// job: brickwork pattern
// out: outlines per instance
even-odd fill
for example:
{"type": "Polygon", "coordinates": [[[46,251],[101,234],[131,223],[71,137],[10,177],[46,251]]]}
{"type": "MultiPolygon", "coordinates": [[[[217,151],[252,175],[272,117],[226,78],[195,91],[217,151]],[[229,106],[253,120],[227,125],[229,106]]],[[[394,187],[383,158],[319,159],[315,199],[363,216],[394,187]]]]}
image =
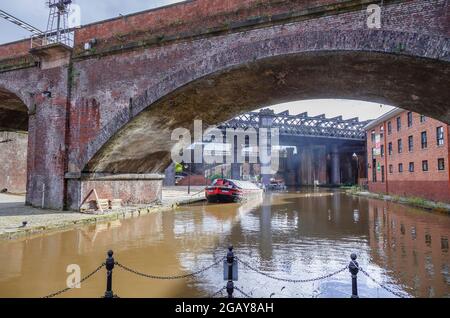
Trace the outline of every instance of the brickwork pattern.
{"type": "Polygon", "coordinates": [[[369,189],[374,192],[387,193],[405,196],[414,196],[446,202],[450,202],[449,144],[449,125],[425,116],[425,121],[421,122],[421,114],[412,113],[412,125],[408,128],[408,111],[404,111],[380,123],[375,127],[367,131],[367,150],[370,166],[368,173],[369,179],[369,189]],[[373,132],[377,135],[384,134],[380,144],[384,146],[384,156],[372,156],[372,149],[376,147],[371,136],[373,132]],[[377,182],[373,182],[372,172],[373,158],[377,160],[377,165],[384,166],[386,182],[382,183],[382,170],[376,172],[377,182]],[[444,127],[444,145],[438,145],[436,133],[437,127],[444,127]],[[426,131],[427,139],[427,147],[422,149],[421,133],[426,131]],[[444,170],[438,170],[438,159],[444,159],[444,170]],[[408,137],[413,136],[413,150],[409,151],[408,137]],[[428,171],[422,171],[422,161],[428,161],[428,171]],[[402,152],[398,153],[398,139],[402,139],[402,152]],[[414,172],[409,171],[409,162],[414,162],[414,172]],[[397,131],[397,118],[400,118],[401,128],[397,131]],[[392,154],[389,154],[389,143],[392,143],[392,154]],[[399,164],[403,164],[403,172],[399,172],[399,164]],[[391,123],[391,131],[389,134],[388,123],[391,123]],[[392,164],[392,172],[389,170],[392,164]]]}

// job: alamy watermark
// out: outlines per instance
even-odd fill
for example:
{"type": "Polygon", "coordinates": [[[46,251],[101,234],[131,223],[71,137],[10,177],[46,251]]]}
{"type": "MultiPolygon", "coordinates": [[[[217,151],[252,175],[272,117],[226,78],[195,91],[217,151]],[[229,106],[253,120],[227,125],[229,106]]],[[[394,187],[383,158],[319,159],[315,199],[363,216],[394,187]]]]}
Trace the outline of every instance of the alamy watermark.
{"type": "Polygon", "coordinates": [[[207,129],[203,132],[203,124],[201,120],[194,120],[194,136],[192,136],[190,130],[185,128],[177,128],[172,131],[171,140],[176,142],[171,151],[171,158],[173,162],[181,163],[182,162],[187,163],[208,164],[257,163],[261,164],[261,174],[273,174],[277,172],[279,167],[279,154],[280,150],[279,141],[279,128],[260,128],[256,131],[254,128],[242,129],[228,128],[224,130],[215,127],[207,129]]]}
{"type": "Polygon", "coordinates": [[[66,280],[66,284],[68,288],[77,289],[81,288],[81,282],[80,284],[81,276],[81,269],[79,265],[77,264],[71,264],[67,266],[66,271],[69,274],[66,280]]]}
{"type": "Polygon", "coordinates": [[[381,27],[381,16],[382,10],[380,6],[375,4],[372,4],[367,7],[367,12],[369,15],[366,23],[368,28],[371,29],[380,29],[381,27]]]}
{"type": "Polygon", "coordinates": [[[75,4],[71,4],[69,8],[68,17],[68,27],[71,28],[77,28],[81,26],[81,8],[79,5],[75,4]]]}

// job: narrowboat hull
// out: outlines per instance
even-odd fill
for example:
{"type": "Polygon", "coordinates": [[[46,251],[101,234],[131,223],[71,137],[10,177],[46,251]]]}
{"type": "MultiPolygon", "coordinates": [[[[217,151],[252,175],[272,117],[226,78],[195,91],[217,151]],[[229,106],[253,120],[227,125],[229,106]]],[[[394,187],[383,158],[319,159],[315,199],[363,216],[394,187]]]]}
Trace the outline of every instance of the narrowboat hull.
{"type": "Polygon", "coordinates": [[[220,187],[207,187],[205,190],[205,196],[208,202],[213,203],[232,203],[244,201],[249,199],[262,197],[263,191],[262,189],[253,190],[241,189],[238,190],[220,187]]]}
{"type": "Polygon", "coordinates": [[[209,203],[234,203],[238,202],[242,200],[239,196],[226,195],[222,194],[214,194],[210,195],[207,195],[206,198],[209,203]]]}

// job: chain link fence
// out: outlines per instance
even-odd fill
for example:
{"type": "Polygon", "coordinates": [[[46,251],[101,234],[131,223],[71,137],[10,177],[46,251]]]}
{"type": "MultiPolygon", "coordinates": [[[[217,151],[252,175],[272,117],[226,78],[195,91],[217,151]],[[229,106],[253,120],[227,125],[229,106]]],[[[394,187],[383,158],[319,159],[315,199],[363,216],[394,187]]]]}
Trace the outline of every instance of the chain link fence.
{"type": "MultiPolygon", "coordinates": [[[[163,276],[144,273],[126,266],[116,261],[112,258],[112,251],[108,252],[109,256],[106,261],[99,266],[93,271],[81,279],[78,283],[74,284],[74,287],[86,281],[106,266],[107,272],[107,293],[104,295],[109,295],[108,290],[115,298],[119,298],[112,294],[112,271],[114,265],[123,270],[138,276],[151,279],[162,280],[173,280],[189,278],[197,276],[224,262],[224,266],[234,266],[239,263],[248,269],[256,273],[277,281],[293,283],[304,283],[320,281],[334,276],[348,270],[352,273],[352,280],[355,280],[355,289],[356,287],[356,275],[358,271],[361,272],[372,281],[388,292],[400,298],[406,298],[408,297],[379,282],[374,278],[355,261],[357,254],[352,254],[353,258],[350,264],[336,271],[316,277],[303,279],[295,278],[285,278],[277,277],[260,270],[246,261],[234,256],[231,248],[227,256],[216,260],[210,265],[189,274],[163,276]],[[356,274],[354,271],[356,268],[356,274]]],[[[233,285],[232,281],[233,279],[231,273],[234,271],[230,270],[228,278],[228,283],[231,287],[231,291],[225,285],[207,298],[213,298],[219,296],[223,296],[226,290],[228,297],[232,297],[233,290],[237,291],[246,298],[253,298],[249,294],[245,292],[240,288],[233,285]]],[[[67,287],[63,289],[42,298],[52,298],[64,293],[72,289],[72,287],[67,287]]],[[[357,295],[357,291],[354,290],[352,296],[357,295]]]]}
{"type": "Polygon", "coordinates": [[[336,275],[348,269],[348,265],[339,270],[331,273],[320,276],[315,278],[305,279],[295,279],[281,278],[273,276],[257,269],[246,262],[241,260],[240,258],[237,258],[238,262],[240,263],[251,270],[257,273],[272,279],[285,282],[296,283],[304,283],[317,281],[325,279],[336,275]]]}
{"type": "Polygon", "coordinates": [[[223,296],[223,292],[226,290],[226,286],[223,287],[214,293],[208,296],[207,298],[214,298],[220,295],[223,296]]]}
{"type": "Polygon", "coordinates": [[[143,273],[136,270],[130,268],[117,262],[114,264],[116,265],[120,268],[124,270],[139,276],[152,279],[163,280],[170,280],[183,279],[193,277],[205,272],[221,263],[225,258],[223,257],[212,264],[204,268],[192,273],[182,275],[162,276],[143,273]]]}
{"type": "Polygon", "coordinates": [[[359,267],[359,270],[366,276],[371,280],[378,285],[383,289],[396,296],[400,298],[409,298],[404,295],[395,291],[383,284],[379,282],[375,279],[367,272],[363,269],[364,268],[359,267]]]}
{"type": "Polygon", "coordinates": [[[235,286],[234,289],[235,289],[246,298],[252,298],[252,297],[239,288],[235,286]]]}

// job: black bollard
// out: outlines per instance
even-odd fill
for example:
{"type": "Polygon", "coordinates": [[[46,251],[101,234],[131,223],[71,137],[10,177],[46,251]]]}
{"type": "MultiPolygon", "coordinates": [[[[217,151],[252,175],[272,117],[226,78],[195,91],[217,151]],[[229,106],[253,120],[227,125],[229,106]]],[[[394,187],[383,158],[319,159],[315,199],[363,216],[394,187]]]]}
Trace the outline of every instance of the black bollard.
{"type": "Polygon", "coordinates": [[[114,298],[114,295],[112,289],[112,271],[114,267],[115,263],[113,256],[113,251],[111,250],[107,252],[108,256],[105,263],[106,264],[107,274],[107,285],[105,294],[104,298],[114,298]]]}
{"type": "Polygon", "coordinates": [[[228,297],[229,298],[233,298],[234,287],[233,278],[233,268],[234,258],[233,247],[231,244],[228,249],[227,257],[228,271],[228,281],[226,289],[227,289],[228,297]]]}
{"type": "Polygon", "coordinates": [[[357,282],[357,275],[359,271],[359,265],[357,261],[356,262],[357,255],[354,253],[352,253],[351,256],[351,260],[349,264],[349,270],[352,275],[352,294],[351,298],[360,298],[358,297],[357,282]]]}

